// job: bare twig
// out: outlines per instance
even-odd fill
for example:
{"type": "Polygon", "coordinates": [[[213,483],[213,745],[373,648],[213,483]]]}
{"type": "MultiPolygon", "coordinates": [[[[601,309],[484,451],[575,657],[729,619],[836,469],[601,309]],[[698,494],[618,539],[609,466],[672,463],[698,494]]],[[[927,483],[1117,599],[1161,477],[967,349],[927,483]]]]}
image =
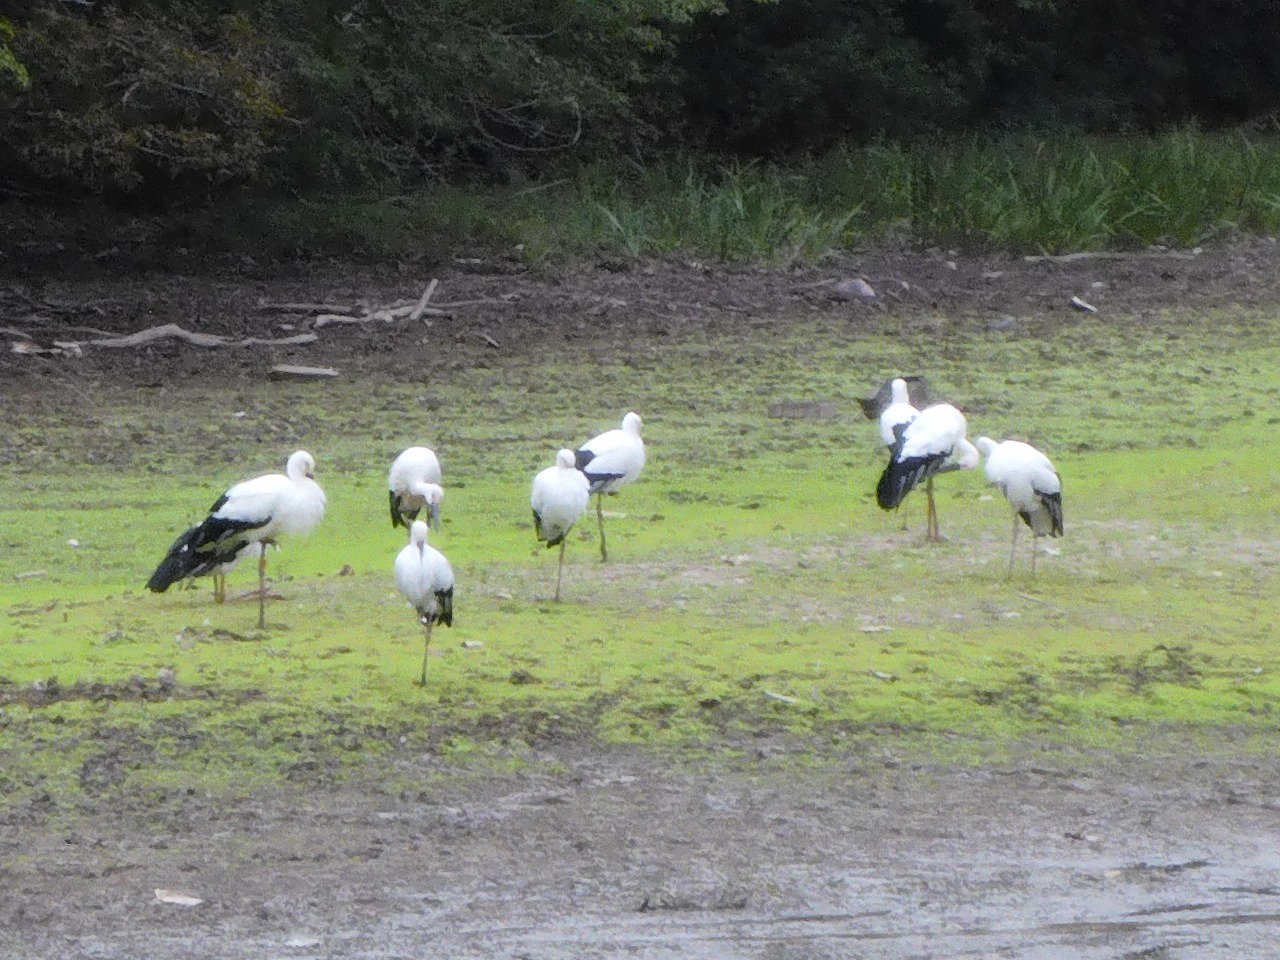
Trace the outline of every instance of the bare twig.
{"type": "Polygon", "coordinates": [[[427,309],[427,304],[437,287],[439,283],[438,279],[433,278],[428,285],[417,303],[408,315],[408,319],[412,321],[418,321],[427,309]]]}

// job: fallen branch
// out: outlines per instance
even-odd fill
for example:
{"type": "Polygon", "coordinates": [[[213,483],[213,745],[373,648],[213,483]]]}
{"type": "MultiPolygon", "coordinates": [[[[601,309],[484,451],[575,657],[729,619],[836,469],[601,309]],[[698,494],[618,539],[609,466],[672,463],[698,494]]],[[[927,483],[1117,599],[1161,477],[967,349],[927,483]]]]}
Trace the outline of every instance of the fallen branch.
{"type": "Polygon", "coordinates": [[[1024,262],[1033,263],[1041,262],[1064,263],[1095,259],[1104,260],[1149,259],[1194,259],[1199,256],[1198,250],[1188,251],[1148,251],[1127,252],[1115,251],[1087,251],[1061,255],[1028,255],[1023,257],[1024,262]]]}
{"type": "Polygon", "coordinates": [[[279,339],[250,338],[234,341],[218,335],[189,331],[175,324],[170,323],[149,328],[135,333],[117,337],[92,339],[85,342],[91,345],[112,348],[124,348],[141,346],[162,339],[178,339],[198,346],[213,347],[263,345],[267,346],[303,344],[316,341],[319,337],[312,332],[279,339]]]}
{"type": "Polygon", "coordinates": [[[412,321],[416,321],[420,319],[423,314],[427,309],[428,302],[435,291],[439,283],[438,279],[433,278],[428,285],[417,303],[407,317],[412,321]]]}

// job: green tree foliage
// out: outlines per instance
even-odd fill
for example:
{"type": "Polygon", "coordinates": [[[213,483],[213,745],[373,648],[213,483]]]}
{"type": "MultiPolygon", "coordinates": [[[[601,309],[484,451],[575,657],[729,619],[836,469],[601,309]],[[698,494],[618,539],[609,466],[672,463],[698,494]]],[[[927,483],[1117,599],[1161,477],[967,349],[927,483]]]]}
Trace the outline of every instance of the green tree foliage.
{"type": "Polygon", "coordinates": [[[1146,130],[1192,121],[1204,128],[1267,115],[1280,105],[1280,5],[1227,0],[1166,0],[1158,4],[1121,4],[1111,0],[100,0],[9,0],[0,23],[0,193],[74,197],[91,193],[130,204],[199,204],[232,190],[293,197],[333,192],[396,193],[428,183],[476,178],[509,183],[604,159],[698,154],[752,158],[811,154],[832,146],[1006,127],[1065,127],[1083,131],[1146,130]]]}
{"type": "Polygon", "coordinates": [[[709,148],[754,156],[803,153],[842,142],[1022,125],[1067,127],[1095,132],[1157,128],[1173,123],[1229,124],[1275,112],[1280,101],[1280,5],[1227,0],[1169,0],[1156,4],[1125,4],[1107,0],[778,0],[774,3],[730,0],[724,16],[700,18],[679,46],[677,90],[686,108],[683,136],[709,148]]]}
{"type": "Polygon", "coordinates": [[[15,56],[9,46],[15,31],[11,21],[0,16],[0,82],[14,83],[24,89],[28,87],[30,82],[29,73],[26,68],[15,56]]]}
{"type": "Polygon", "coordinates": [[[35,0],[13,21],[12,48],[32,69],[29,89],[0,91],[0,121],[6,133],[0,151],[0,186],[25,187],[165,203],[206,198],[212,190],[241,184],[294,193],[334,188],[402,187],[426,179],[477,171],[499,177],[520,176],[567,156],[598,156],[636,147],[657,134],[639,121],[631,97],[642,86],[650,62],[668,45],[668,31],[717,6],[720,0],[404,0],[225,0],[203,4],[187,0],[101,0],[93,7],[35,0]]]}

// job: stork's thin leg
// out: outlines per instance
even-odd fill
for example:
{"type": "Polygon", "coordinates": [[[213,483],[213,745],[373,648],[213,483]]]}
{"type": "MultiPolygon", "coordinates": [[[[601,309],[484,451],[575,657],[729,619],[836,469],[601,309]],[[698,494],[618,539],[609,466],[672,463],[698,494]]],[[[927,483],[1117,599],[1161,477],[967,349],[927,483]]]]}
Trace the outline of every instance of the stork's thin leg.
{"type": "MultiPolygon", "coordinates": [[[[1019,514],[1014,510],[1012,517],[1012,534],[1011,549],[1007,574],[1008,577],[1012,577],[1013,573],[1016,552],[1016,548],[1019,532],[1019,514]]],[[[1034,564],[1034,553],[1033,555],[1033,566],[1034,564]]]]}
{"type": "Polygon", "coordinates": [[[1038,543],[1039,535],[1033,531],[1033,542],[1031,564],[1031,572],[1033,577],[1036,576],[1036,565],[1038,549],[1038,543]]]}
{"type": "Polygon", "coordinates": [[[426,686],[427,669],[429,646],[432,632],[433,620],[427,618],[425,626],[424,655],[420,680],[419,685],[426,686]]]}
{"type": "Polygon", "coordinates": [[[938,524],[933,488],[933,478],[929,477],[926,483],[927,505],[927,541],[932,542],[941,542],[941,537],[938,524]]]}
{"type": "Polygon", "coordinates": [[[556,589],[554,599],[556,602],[560,602],[561,582],[566,545],[566,540],[562,540],[560,546],[556,589]]]}
{"type": "Polygon", "coordinates": [[[225,574],[215,572],[213,575],[214,601],[218,604],[222,604],[225,600],[225,574]]]}
{"type": "Polygon", "coordinates": [[[599,526],[601,552],[602,562],[607,562],[607,550],[603,520],[603,512],[602,510],[603,492],[597,494],[597,510],[599,526]]]}
{"type": "Polygon", "coordinates": [[[265,577],[265,573],[267,556],[265,546],[260,554],[258,567],[259,577],[259,614],[258,629],[265,629],[265,600],[266,596],[265,577]]]}

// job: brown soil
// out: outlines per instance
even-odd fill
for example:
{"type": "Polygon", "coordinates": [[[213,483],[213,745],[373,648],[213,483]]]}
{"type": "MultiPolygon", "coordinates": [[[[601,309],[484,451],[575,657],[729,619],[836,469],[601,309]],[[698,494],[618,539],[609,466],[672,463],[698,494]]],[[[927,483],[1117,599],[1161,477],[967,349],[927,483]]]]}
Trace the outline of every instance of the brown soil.
{"type": "Polygon", "coordinates": [[[154,384],[185,378],[217,380],[264,377],[275,363],[338,367],[345,376],[425,377],[436,367],[470,364],[478,353],[491,365],[524,349],[554,349],[566,343],[607,345],[688,335],[740,334],[805,314],[871,330],[944,317],[1002,330],[1066,323],[1076,315],[1072,297],[1133,324],[1167,307],[1219,309],[1228,304],[1254,306],[1280,303],[1280,248],[1265,239],[1193,253],[1157,251],[1065,261],[952,255],[945,252],[859,255],[788,270],[713,265],[681,258],[643,264],[609,263],[535,273],[500,258],[386,270],[338,267],[284,267],[261,277],[258,267],[214,276],[116,275],[102,271],[41,275],[0,284],[0,327],[8,342],[26,335],[38,346],[132,333],[164,323],[227,337],[283,338],[311,330],[310,314],[261,308],[263,304],[299,302],[376,306],[418,298],[431,277],[440,281],[433,303],[462,303],[429,325],[403,320],[322,327],[318,341],[307,345],[200,348],[171,339],[129,350],[84,345],[81,357],[0,352],[0,391],[27,390],[68,378],[87,385],[154,384]],[[839,281],[865,277],[875,294],[873,301],[842,293],[839,281]]]}
{"type": "MultiPolygon", "coordinates": [[[[842,957],[1231,958],[1272,956],[1280,939],[1280,867],[1275,758],[1241,762],[1227,737],[1215,743],[1162,744],[1121,757],[1042,750],[996,764],[910,763],[886,744],[832,751],[814,767],[802,763],[812,744],[762,741],[743,760],[702,762],[577,741],[541,743],[523,773],[479,777],[452,772],[432,756],[395,756],[397,780],[435,785],[406,793],[388,790],[382,769],[338,787],[319,785],[222,802],[180,791],[121,800],[110,741],[83,775],[89,800],[75,815],[27,807],[0,821],[0,956],[10,959],[227,957],[832,958],[842,957]],[[156,890],[186,892],[204,901],[192,907],[157,901],[156,890]]],[[[276,362],[340,367],[345,377],[420,377],[437,365],[492,362],[522,350],[752,329],[804,313],[870,327],[952,317],[1000,328],[1070,319],[1073,296],[1133,323],[1165,307],[1271,306],[1280,301],[1280,273],[1274,244],[1257,241],[1190,256],[1155,254],[1064,262],[922,254],[869,254],[788,271],[710,266],[675,259],[646,265],[610,264],[533,275],[501,259],[381,272],[338,267],[202,276],[38,276],[0,283],[0,325],[42,347],[169,323],[233,338],[285,336],[309,329],[308,315],[259,309],[259,301],[385,302],[417,298],[430,276],[441,280],[435,303],[466,302],[428,327],[406,321],[325,327],[312,345],[210,349],[168,341],[133,350],[83,346],[81,356],[0,352],[0,403],[38,395],[51,384],[88,392],[189,378],[230,381],[263,377],[276,362]],[[834,281],[861,276],[877,291],[875,301],[842,298],[834,281]]],[[[167,695],[159,684],[40,693],[50,703],[66,695],[149,698],[167,695]]],[[[0,709],[33,709],[13,691],[0,690],[0,709]]]]}

